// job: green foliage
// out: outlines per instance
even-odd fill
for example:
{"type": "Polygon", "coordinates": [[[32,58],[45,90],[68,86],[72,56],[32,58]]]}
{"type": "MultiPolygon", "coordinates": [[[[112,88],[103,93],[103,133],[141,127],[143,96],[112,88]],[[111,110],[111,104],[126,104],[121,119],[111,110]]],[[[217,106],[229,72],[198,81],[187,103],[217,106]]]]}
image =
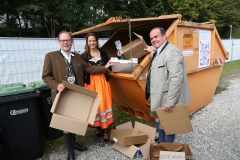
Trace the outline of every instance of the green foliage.
{"type": "MultiPolygon", "coordinates": [[[[155,17],[163,15],[165,12],[166,14],[166,10],[163,2],[161,1],[163,0],[157,0],[155,1],[151,2],[153,3],[146,3],[147,8],[146,11],[146,16],[149,17],[155,17]],[[152,7],[153,6],[155,7],[152,7]]],[[[166,3],[165,1],[166,5],[168,4],[166,0],[166,3]]]]}
{"type": "Polygon", "coordinates": [[[239,40],[240,36],[240,28],[233,28],[233,32],[232,35],[233,33],[232,37],[234,38],[238,38],[239,40]]]}
{"type": "Polygon", "coordinates": [[[240,23],[240,15],[239,17],[240,9],[240,0],[230,0],[226,1],[218,0],[213,1],[211,0],[207,0],[207,8],[209,12],[210,17],[208,18],[216,20],[216,26],[222,38],[230,37],[229,36],[229,29],[230,31],[229,25],[232,25],[234,29],[235,28],[238,28],[240,23]]]}
{"type": "MultiPolygon", "coordinates": [[[[56,34],[63,29],[68,31],[75,32],[104,22],[111,17],[115,17],[121,15],[123,19],[130,18],[140,18],[153,17],[170,14],[182,14],[182,19],[187,21],[204,22],[211,20],[216,20],[216,25],[219,33],[222,38],[229,37],[229,25],[233,25],[233,29],[239,28],[240,18],[239,14],[240,8],[240,0],[230,0],[226,1],[218,0],[158,0],[151,1],[143,0],[114,0],[116,1],[108,0],[54,0],[48,1],[50,0],[3,0],[0,6],[0,20],[1,34],[4,33],[4,36],[30,36],[28,35],[47,37],[56,37],[56,34]]],[[[108,34],[102,34],[108,36],[108,34]]]]}
{"type": "Polygon", "coordinates": [[[199,16],[199,11],[203,9],[204,6],[201,0],[169,0],[171,5],[171,8],[173,13],[182,14],[182,18],[183,20],[192,21],[197,21],[199,16]]]}

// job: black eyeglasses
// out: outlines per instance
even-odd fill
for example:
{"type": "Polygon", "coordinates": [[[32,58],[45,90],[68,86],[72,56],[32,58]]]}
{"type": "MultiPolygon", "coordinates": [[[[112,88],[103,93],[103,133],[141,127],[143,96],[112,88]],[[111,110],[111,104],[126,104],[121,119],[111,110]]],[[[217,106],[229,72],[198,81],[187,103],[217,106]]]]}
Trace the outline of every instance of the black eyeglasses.
{"type": "Polygon", "coordinates": [[[57,40],[61,43],[66,43],[64,42],[69,43],[73,40],[69,39],[67,40],[57,40]]]}

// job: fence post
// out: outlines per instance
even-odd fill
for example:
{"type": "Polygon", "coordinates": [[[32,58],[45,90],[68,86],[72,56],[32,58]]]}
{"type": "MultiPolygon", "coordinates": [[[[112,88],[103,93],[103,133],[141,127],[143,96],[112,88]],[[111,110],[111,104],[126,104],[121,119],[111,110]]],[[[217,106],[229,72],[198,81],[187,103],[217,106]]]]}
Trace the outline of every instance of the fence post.
{"type": "Polygon", "coordinates": [[[231,40],[231,61],[233,61],[233,37],[231,40]]]}

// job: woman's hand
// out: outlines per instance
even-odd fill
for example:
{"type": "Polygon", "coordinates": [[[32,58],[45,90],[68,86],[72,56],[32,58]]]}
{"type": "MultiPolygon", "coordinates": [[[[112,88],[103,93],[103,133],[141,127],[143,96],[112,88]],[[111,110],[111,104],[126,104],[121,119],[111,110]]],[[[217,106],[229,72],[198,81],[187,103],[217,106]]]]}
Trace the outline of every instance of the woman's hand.
{"type": "Polygon", "coordinates": [[[113,65],[112,63],[111,65],[111,60],[109,60],[107,64],[105,66],[106,69],[113,65]]]}

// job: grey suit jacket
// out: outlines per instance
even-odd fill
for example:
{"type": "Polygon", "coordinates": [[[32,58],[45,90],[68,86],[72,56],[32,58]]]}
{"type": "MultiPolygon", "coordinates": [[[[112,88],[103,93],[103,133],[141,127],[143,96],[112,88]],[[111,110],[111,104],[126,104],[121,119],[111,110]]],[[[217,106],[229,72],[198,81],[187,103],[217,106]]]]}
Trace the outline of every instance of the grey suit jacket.
{"type": "MultiPolygon", "coordinates": [[[[161,108],[163,104],[167,104],[170,106],[174,106],[179,103],[184,104],[189,104],[191,101],[189,89],[187,76],[184,62],[184,58],[180,50],[175,46],[170,43],[169,43],[163,51],[153,59],[151,69],[151,75],[150,88],[151,110],[151,111],[155,112],[160,106],[161,108]]],[[[151,57],[154,54],[152,53],[151,57]]],[[[154,118],[156,118],[155,115],[154,118]]]]}

